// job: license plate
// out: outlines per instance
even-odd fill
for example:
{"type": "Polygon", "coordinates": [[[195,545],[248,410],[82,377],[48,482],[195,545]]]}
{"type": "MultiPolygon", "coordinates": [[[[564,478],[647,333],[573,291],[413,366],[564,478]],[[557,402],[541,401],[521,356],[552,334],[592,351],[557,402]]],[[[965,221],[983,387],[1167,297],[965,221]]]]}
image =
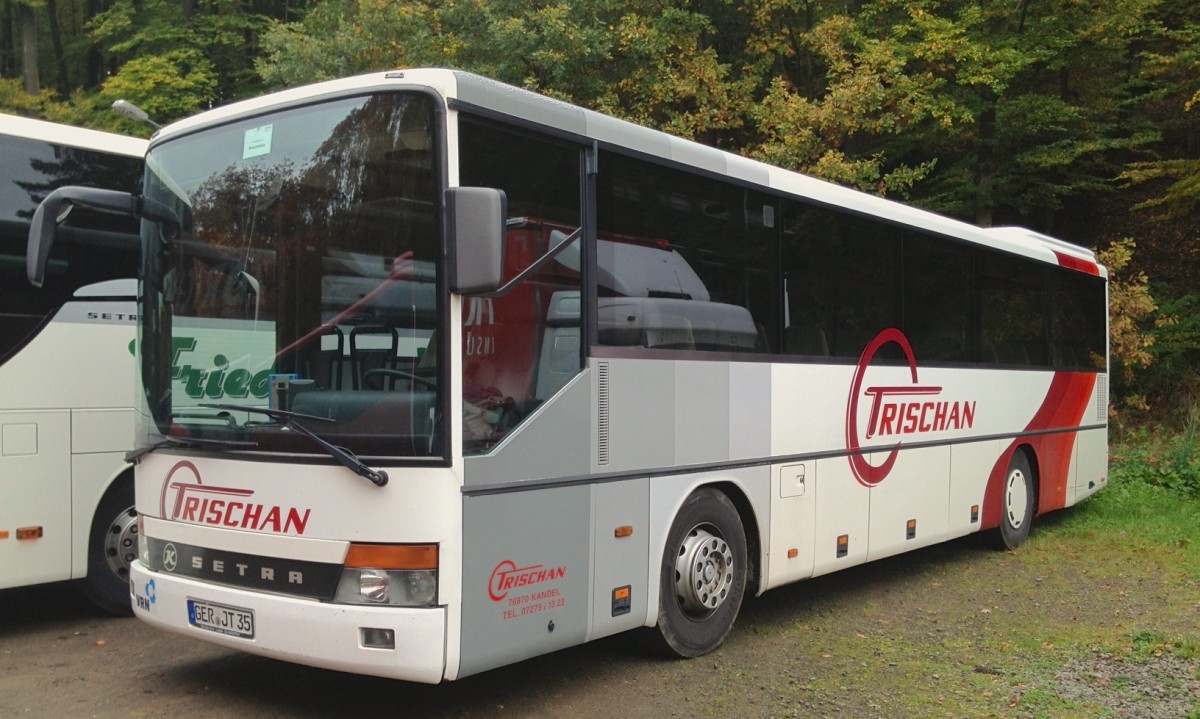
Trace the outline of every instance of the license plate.
{"type": "Polygon", "coordinates": [[[200,600],[188,599],[187,603],[189,624],[198,628],[240,638],[253,638],[255,634],[254,615],[252,610],[229,606],[200,600]]]}

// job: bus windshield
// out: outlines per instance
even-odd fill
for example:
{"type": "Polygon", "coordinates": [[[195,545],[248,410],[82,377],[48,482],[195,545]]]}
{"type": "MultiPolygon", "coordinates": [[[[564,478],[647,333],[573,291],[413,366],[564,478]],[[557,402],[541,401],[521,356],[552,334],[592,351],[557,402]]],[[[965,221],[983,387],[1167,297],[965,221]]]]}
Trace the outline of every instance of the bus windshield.
{"type": "Polygon", "coordinates": [[[168,139],[154,146],[147,156],[146,203],[159,209],[143,225],[141,376],[146,404],[139,439],[148,447],[167,438],[209,446],[313,454],[322,452],[293,422],[356,454],[379,457],[440,456],[440,390],[434,331],[441,323],[438,198],[439,177],[434,104],[426,94],[383,93],[347,98],[270,113],[168,139]]]}

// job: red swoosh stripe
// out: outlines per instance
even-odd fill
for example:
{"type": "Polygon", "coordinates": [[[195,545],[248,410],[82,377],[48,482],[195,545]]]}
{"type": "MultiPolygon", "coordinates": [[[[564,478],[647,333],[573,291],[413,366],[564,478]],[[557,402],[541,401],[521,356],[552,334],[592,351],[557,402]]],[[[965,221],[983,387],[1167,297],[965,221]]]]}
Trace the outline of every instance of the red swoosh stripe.
{"type": "Polygon", "coordinates": [[[1033,450],[1035,457],[1034,463],[1039,485],[1037,513],[1065,507],[1068,475],[1076,432],[1095,386],[1096,376],[1091,373],[1056,372],[1042,404],[1025,429],[1026,432],[1065,428],[1063,432],[1015,438],[1001,455],[992,469],[987,483],[982,521],[982,529],[1000,525],[1002,510],[1002,488],[1006,472],[1013,453],[1019,444],[1028,444],[1033,450]]]}

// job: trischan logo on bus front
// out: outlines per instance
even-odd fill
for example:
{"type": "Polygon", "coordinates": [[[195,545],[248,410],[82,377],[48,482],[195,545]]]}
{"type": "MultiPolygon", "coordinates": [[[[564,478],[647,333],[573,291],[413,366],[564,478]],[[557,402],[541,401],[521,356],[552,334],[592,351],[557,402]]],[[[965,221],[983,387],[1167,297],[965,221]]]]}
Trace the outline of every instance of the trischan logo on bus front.
{"type": "Polygon", "coordinates": [[[160,517],[170,520],[224,527],[303,535],[311,512],[311,508],[299,509],[293,506],[285,509],[279,505],[266,505],[249,500],[255,493],[250,489],[204,485],[198,470],[192,462],[184,460],[175,464],[167,474],[160,493],[160,517]]]}
{"type": "Polygon", "coordinates": [[[888,450],[887,456],[879,466],[872,465],[863,454],[859,425],[859,405],[866,402],[869,408],[864,436],[865,440],[894,436],[968,429],[973,426],[976,401],[948,401],[934,399],[942,395],[942,386],[919,384],[915,356],[908,338],[898,328],[887,328],[879,333],[866,345],[858,361],[847,404],[846,443],[850,465],[857,480],[866,487],[874,486],[887,477],[895,462],[902,442],[898,441],[888,450]],[[910,372],[911,384],[863,386],[867,370],[876,353],[885,345],[894,342],[903,352],[910,372]]]}

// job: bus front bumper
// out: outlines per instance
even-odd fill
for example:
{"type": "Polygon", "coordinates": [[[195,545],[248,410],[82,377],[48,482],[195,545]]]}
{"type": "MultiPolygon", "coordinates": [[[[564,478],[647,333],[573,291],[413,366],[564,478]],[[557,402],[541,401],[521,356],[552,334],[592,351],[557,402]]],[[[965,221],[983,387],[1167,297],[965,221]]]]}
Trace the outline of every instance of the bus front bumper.
{"type": "Polygon", "coordinates": [[[425,683],[438,683],[443,679],[445,666],[446,613],[444,608],[370,607],[324,603],[279,595],[253,592],[201,582],[162,572],[152,572],[136,560],[130,569],[131,599],[136,616],[148,624],[229,648],[316,667],[425,683]],[[377,648],[363,643],[385,644],[388,637],[394,638],[394,648],[377,648]]]}

